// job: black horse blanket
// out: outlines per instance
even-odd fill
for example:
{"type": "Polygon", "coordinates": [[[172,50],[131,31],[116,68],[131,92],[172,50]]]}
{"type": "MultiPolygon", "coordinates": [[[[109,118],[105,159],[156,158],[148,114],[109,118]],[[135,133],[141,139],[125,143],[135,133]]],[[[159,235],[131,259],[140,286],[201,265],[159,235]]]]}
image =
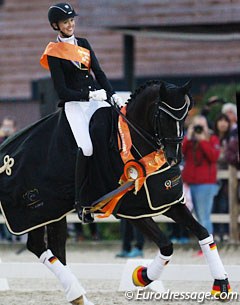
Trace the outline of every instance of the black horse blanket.
{"type": "MultiPolygon", "coordinates": [[[[9,230],[15,234],[21,234],[62,218],[68,213],[74,210],[75,178],[75,171],[77,147],[63,109],[61,109],[30,126],[5,141],[0,147],[0,208],[6,219],[9,230]]],[[[117,146],[117,117],[111,108],[100,108],[94,114],[90,123],[90,133],[93,144],[93,156],[84,158],[88,158],[88,164],[87,173],[79,173],[84,175],[84,185],[81,189],[80,200],[83,205],[87,205],[119,186],[118,182],[123,170],[123,164],[117,146]]],[[[153,216],[161,213],[172,204],[183,201],[181,175],[177,166],[167,171],[160,172],[148,177],[144,186],[136,196],[131,191],[122,198],[114,212],[117,217],[131,218],[153,216]]]]}
{"type": "MultiPolygon", "coordinates": [[[[10,175],[7,174],[7,169],[0,174],[0,191],[1,209],[7,221],[8,228],[15,234],[20,234],[47,223],[61,218],[68,213],[74,210],[75,178],[75,167],[77,150],[77,146],[66,118],[64,110],[59,110],[25,129],[5,141],[0,147],[0,167],[4,170],[4,160],[8,155],[10,160],[14,160],[14,163],[10,169],[10,175]]],[[[83,191],[85,197],[92,201],[100,197],[110,190],[114,189],[118,186],[117,182],[122,170],[122,164],[119,155],[114,146],[110,143],[112,123],[111,109],[107,108],[101,108],[93,115],[90,125],[94,131],[93,142],[96,143],[93,150],[99,150],[101,147],[101,154],[97,153],[93,156],[89,158],[88,162],[91,166],[88,169],[88,178],[91,182],[86,181],[83,191]],[[101,157],[96,160],[95,155],[101,157]],[[96,131],[95,125],[99,126],[96,131]]]]}

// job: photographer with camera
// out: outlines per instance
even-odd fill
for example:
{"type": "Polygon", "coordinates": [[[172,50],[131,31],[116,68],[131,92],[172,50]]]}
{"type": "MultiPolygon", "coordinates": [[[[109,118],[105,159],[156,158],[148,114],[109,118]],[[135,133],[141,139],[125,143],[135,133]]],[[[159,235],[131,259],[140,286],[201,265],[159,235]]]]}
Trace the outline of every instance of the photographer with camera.
{"type": "Polygon", "coordinates": [[[212,133],[208,126],[206,118],[203,116],[199,115],[194,117],[192,122],[187,129],[187,133],[183,141],[183,146],[182,150],[185,162],[182,174],[183,181],[189,185],[191,193],[194,210],[197,218],[202,225],[207,228],[207,229],[211,235],[213,232],[213,228],[210,217],[212,209],[214,196],[217,194],[218,188],[216,179],[217,173],[217,163],[220,153],[220,146],[218,137],[212,133]]]}

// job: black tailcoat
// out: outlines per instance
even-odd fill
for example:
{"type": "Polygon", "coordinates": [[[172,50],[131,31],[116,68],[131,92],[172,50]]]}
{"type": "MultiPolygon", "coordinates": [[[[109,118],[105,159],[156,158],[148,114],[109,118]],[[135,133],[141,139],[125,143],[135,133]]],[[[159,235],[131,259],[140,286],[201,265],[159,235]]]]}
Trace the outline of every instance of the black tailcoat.
{"type": "Polygon", "coordinates": [[[96,89],[104,89],[111,96],[114,92],[112,87],[101,67],[88,41],[84,38],[76,38],[78,45],[87,49],[90,50],[91,63],[90,66],[90,71],[82,64],[80,65],[80,69],[71,62],[71,61],[50,56],[48,56],[48,61],[52,79],[56,90],[60,100],[59,106],[63,106],[64,102],[71,101],[78,101],[83,100],[88,101],[89,97],[89,91],[92,91],[96,89]],[[97,85],[94,81],[91,71],[93,72],[99,87],[97,85]]]}

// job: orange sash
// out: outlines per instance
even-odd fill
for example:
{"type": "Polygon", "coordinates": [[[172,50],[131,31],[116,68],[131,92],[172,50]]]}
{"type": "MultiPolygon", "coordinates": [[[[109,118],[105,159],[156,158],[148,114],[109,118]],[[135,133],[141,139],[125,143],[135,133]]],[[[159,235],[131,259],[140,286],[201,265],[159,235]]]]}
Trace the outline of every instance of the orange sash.
{"type": "Polygon", "coordinates": [[[87,49],[83,47],[78,46],[63,42],[50,42],[47,46],[45,50],[40,59],[40,63],[42,67],[49,70],[47,55],[64,59],[79,62],[85,65],[88,69],[89,71],[90,67],[90,51],[87,49]]]}

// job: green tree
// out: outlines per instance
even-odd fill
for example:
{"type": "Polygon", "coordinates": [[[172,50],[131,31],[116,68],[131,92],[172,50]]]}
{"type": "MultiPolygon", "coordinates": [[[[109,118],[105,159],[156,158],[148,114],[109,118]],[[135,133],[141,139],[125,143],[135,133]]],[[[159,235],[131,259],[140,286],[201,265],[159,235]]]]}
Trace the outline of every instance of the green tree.
{"type": "MultiPolygon", "coordinates": [[[[203,96],[200,104],[200,108],[206,107],[210,98],[215,96],[217,98],[222,101],[227,102],[236,103],[236,91],[240,91],[240,84],[234,83],[227,85],[224,84],[214,85],[210,87],[209,88],[203,96]]],[[[208,116],[208,117],[210,121],[214,122],[216,118],[221,111],[221,109],[223,104],[219,102],[215,103],[214,103],[210,106],[210,110],[208,116]]]]}

